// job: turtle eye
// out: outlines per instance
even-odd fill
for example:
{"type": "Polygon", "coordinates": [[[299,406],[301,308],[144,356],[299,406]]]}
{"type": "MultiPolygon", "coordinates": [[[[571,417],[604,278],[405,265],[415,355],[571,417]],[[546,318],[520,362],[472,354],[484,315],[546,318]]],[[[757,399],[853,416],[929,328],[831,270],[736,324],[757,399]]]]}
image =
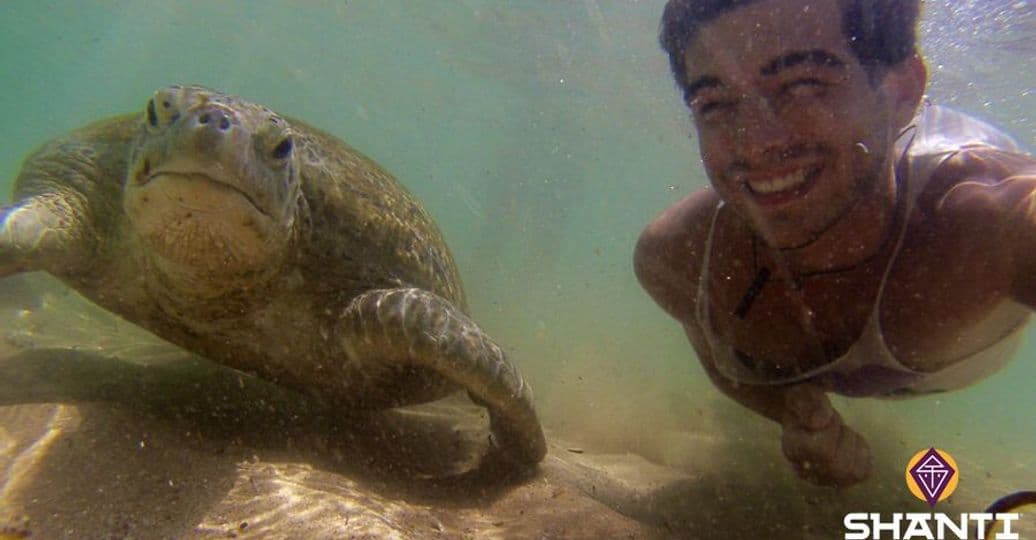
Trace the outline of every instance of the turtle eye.
{"type": "Polygon", "coordinates": [[[287,158],[291,154],[293,147],[293,141],[291,137],[286,137],[274,148],[272,154],[275,159],[280,160],[287,158]]]}
{"type": "Polygon", "coordinates": [[[148,101],[146,110],[147,116],[147,120],[150,126],[154,127],[158,127],[158,120],[155,108],[155,103],[153,99],[148,101]]]}

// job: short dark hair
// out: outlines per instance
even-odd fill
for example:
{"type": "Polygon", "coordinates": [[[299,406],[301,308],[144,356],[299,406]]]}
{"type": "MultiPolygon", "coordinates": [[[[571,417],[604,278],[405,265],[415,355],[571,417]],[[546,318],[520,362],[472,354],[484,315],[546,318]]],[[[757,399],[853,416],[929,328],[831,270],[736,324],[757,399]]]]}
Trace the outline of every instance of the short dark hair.
{"type": "MultiPolygon", "coordinates": [[[[916,53],[916,29],[920,8],[920,0],[839,0],[842,10],[842,30],[854,54],[871,76],[881,68],[897,65],[916,53]]],[[[688,89],[685,54],[686,49],[702,25],[729,11],[752,3],[758,0],[669,0],[664,10],[660,25],[659,40],[661,46],[668,55],[671,69],[677,84],[685,95],[688,89]]]]}

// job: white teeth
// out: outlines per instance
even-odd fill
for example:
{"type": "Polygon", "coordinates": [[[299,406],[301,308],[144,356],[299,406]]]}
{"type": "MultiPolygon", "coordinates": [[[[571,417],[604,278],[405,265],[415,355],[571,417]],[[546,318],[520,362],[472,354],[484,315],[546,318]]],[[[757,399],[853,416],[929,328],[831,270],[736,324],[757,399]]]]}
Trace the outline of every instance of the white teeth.
{"type": "Polygon", "coordinates": [[[763,179],[757,179],[749,180],[749,185],[753,192],[765,194],[774,193],[794,188],[805,182],[806,175],[804,170],[800,169],[792,173],[782,176],[763,179]]]}

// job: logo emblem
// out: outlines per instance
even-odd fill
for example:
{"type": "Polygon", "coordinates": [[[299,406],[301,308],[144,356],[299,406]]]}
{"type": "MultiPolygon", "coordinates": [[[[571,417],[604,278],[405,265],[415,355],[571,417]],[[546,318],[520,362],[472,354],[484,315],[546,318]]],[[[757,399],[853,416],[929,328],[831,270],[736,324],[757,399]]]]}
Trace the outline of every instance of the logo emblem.
{"type": "Polygon", "coordinates": [[[959,479],[957,464],[951,456],[944,451],[932,447],[917,453],[908,462],[905,475],[907,486],[913,495],[934,507],[936,503],[945,499],[953,493],[958,485],[959,479]]]}

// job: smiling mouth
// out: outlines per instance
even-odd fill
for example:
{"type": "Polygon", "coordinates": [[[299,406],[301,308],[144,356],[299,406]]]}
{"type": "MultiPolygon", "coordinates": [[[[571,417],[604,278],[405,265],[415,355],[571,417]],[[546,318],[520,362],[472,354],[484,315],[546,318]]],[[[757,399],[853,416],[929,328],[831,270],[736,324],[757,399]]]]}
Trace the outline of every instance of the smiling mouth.
{"type": "Polygon", "coordinates": [[[748,178],[745,182],[748,191],[764,204],[779,204],[799,197],[809,191],[815,183],[821,172],[821,166],[808,166],[799,168],[785,174],[780,175],[748,178]]]}

